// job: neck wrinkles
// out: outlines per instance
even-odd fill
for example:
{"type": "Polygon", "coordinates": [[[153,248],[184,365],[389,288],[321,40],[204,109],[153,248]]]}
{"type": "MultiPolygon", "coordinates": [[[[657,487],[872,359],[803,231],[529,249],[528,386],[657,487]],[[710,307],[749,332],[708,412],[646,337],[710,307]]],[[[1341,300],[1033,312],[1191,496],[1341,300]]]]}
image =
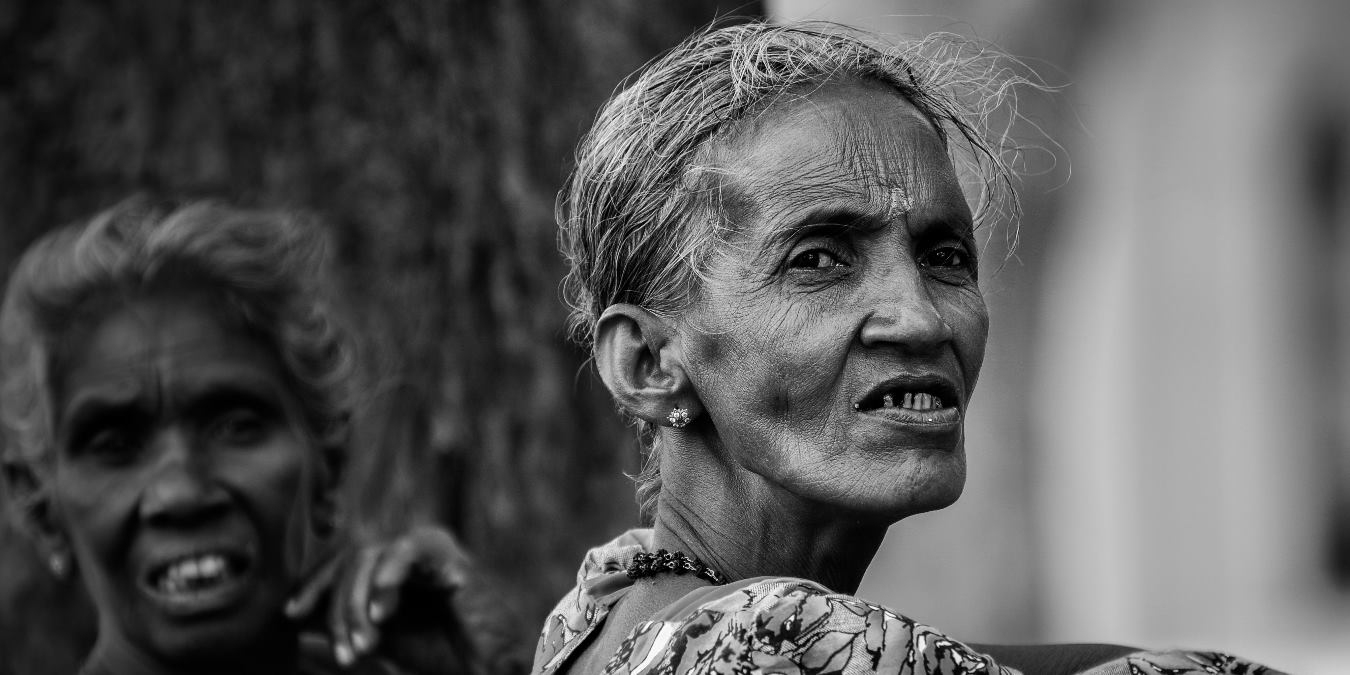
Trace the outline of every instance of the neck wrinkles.
{"type": "Polygon", "coordinates": [[[783,576],[810,579],[838,593],[855,593],[885,534],[888,523],[866,521],[823,504],[805,501],[749,472],[736,472],[712,458],[714,453],[704,448],[668,446],[663,458],[661,491],[654,528],[654,546],[693,555],[732,581],[759,576],[783,576]]]}

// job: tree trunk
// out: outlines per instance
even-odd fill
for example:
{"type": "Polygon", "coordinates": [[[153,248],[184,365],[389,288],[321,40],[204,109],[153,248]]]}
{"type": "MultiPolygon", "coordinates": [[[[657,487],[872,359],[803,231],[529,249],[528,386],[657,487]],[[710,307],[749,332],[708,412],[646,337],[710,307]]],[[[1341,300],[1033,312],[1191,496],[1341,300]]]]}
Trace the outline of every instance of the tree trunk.
{"type": "MultiPolygon", "coordinates": [[[[719,14],[758,12],[760,3],[580,1],[315,2],[303,0],[227,3],[66,0],[0,4],[0,271],[7,276],[24,247],[47,230],[105,208],[134,192],[223,198],[247,205],[297,207],[317,212],[333,224],[363,324],[377,344],[391,347],[365,434],[375,441],[352,458],[351,516],[368,532],[395,532],[422,518],[447,523],[499,579],[506,602],[517,607],[524,635],[532,639],[552,601],[570,584],[584,548],[637,521],[632,488],[622,474],[637,469],[636,446],[580,350],[566,344],[552,208],[574,146],[598,107],[623,76],[719,14]]],[[[0,533],[0,672],[62,672],[78,661],[93,631],[83,599],[50,585],[31,551],[11,532],[0,533]],[[43,638],[32,642],[7,627],[18,623],[43,638]]]]}

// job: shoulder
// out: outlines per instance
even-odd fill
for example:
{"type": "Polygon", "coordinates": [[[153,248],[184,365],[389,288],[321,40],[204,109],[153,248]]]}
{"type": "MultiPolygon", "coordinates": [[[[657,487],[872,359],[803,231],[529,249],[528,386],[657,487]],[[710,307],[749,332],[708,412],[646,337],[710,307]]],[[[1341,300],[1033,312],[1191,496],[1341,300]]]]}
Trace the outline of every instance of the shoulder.
{"type": "Polygon", "coordinates": [[[1171,651],[1151,651],[1119,645],[1092,643],[1066,643],[1062,644],[985,645],[971,644],[975,649],[990,656],[1003,665],[1029,673],[1052,675],[1248,675],[1276,675],[1278,671],[1226,653],[1175,650],[1171,651]]]}
{"type": "Polygon", "coordinates": [[[604,621],[609,609],[631,585],[624,571],[636,554],[651,548],[651,529],[632,529],[611,541],[588,552],[577,574],[575,586],[566,593],[548,615],[536,645],[533,673],[550,673],[562,667],[570,657],[604,621]]]}
{"type": "Polygon", "coordinates": [[[1084,671],[1083,675],[1282,675],[1282,672],[1227,653],[1173,650],[1169,651],[1139,651],[1084,671]]]}
{"type": "Polygon", "coordinates": [[[635,628],[611,660],[606,673],[765,672],[827,672],[870,673],[877,672],[1010,673],[985,656],[934,629],[856,597],[834,593],[810,581],[788,578],[761,578],[699,592],[635,628]]]}

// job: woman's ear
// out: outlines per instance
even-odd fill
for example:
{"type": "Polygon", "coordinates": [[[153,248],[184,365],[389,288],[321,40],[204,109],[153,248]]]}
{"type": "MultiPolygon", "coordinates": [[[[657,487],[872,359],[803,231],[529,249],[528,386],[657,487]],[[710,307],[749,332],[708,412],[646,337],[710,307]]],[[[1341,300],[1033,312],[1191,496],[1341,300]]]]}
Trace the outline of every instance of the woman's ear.
{"type": "Polygon", "coordinates": [[[685,409],[688,418],[698,417],[702,412],[701,403],[687,375],[677,332],[668,322],[642,307],[630,304],[614,304],[602,313],[595,329],[595,358],[601,378],[618,403],[631,414],[654,424],[672,426],[672,412],[678,408],[685,409]]]}
{"type": "Polygon", "coordinates": [[[68,539],[53,509],[41,476],[26,462],[8,459],[3,462],[4,489],[10,504],[16,508],[20,526],[32,537],[53,574],[60,579],[66,578],[73,567],[73,556],[68,539]]]}

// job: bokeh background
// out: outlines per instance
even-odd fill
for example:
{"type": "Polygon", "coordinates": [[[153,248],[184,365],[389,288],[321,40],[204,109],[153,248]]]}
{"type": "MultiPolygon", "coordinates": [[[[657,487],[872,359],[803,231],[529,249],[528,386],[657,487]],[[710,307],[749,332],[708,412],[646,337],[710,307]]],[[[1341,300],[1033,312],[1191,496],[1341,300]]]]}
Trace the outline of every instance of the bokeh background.
{"type": "MultiPolygon", "coordinates": [[[[529,634],[572,579],[583,549],[637,522],[627,471],[637,469],[636,447],[579,352],[565,342],[551,207],[574,145],[601,102],[624,75],[716,16],[830,19],[901,37],[942,29],[988,40],[1019,56],[1060,91],[1023,99],[1023,112],[1056,142],[1025,132],[1046,151],[1030,155],[1019,246],[1009,254],[1000,235],[990,238],[984,284],[995,324],[971,418],[969,487],[958,505],[895,526],[860,593],[972,642],[1094,641],[1231,650],[1298,673],[1341,673],[1350,661],[1350,157],[1350,7],[1337,2],[1011,0],[968,2],[774,0],[767,3],[507,0],[179,3],[144,0],[0,0],[0,272],[7,276],[24,247],[42,233],[142,191],[308,209],[332,223],[363,326],[383,352],[386,381],[366,423],[376,441],[354,461],[350,513],[373,536],[432,519],[446,524],[471,548],[529,634]]],[[[0,673],[69,673],[95,629],[77,585],[55,583],[12,523],[0,528],[0,673]]]]}

